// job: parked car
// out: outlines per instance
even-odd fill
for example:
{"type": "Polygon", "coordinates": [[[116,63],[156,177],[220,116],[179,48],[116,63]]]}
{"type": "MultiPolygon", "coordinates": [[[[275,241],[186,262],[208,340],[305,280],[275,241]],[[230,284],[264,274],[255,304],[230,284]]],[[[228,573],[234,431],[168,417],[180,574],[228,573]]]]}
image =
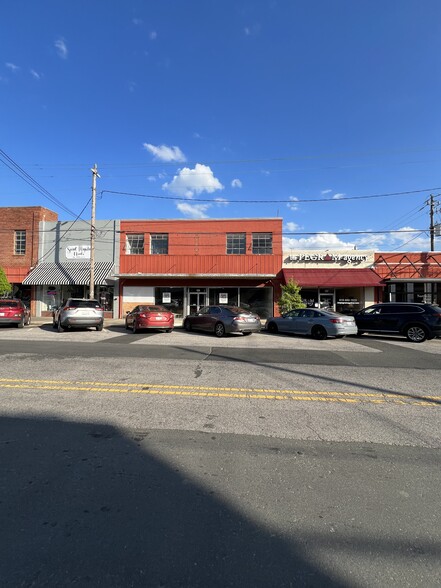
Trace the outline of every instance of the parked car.
{"type": "Polygon", "coordinates": [[[197,312],[191,314],[185,317],[183,324],[186,331],[198,330],[203,331],[212,332],[218,337],[222,337],[228,333],[241,333],[246,336],[261,330],[261,323],[260,318],[257,314],[235,306],[220,305],[203,307],[197,312]]]}
{"type": "Polygon", "coordinates": [[[174,314],[162,305],[138,305],[131,311],[127,313],[125,321],[125,328],[127,329],[131,328],[134,334],[141,329],[162,329],[169,333],[174,329],[174,314]]]}
{"type": "Polygon", "coordinates": [[[267,331],[271,333],[284,332],[299,334],[309,335],[316,339],[321,340],[325,339],[329,336],[341,338],[347,335],[357,335],[357,327],[353,317],[334,312],[329,310],[304,308],[305,309],[294,309],[286,313],[279,317],[272,317],[268,319],[265,326],[267,331]]]}
{"type": "Polygon", "coordinates": [[[53,328],[57,328],[59,333],[66,329],[74,327],[95,327],[97,331],[102,331],[104,322],[104,311],[98,300],[77,298],[69,298],[58,307],[53,310],[53,328]]]}
{"type": "Polygon", "coordinates": [[[31,321],[30,310],[20,299],[0,299],[0,324],[5,324],[14,325],[18,328],[22,328],[26,325],[29,325],[31,321]]]}
{"type": "Polygon", "coordinates": [[[361,335],[366,332],[373,333],[377,333],[406,336],[410,342],[422,342],[426,340],[441,336],[441,308],[435,304],[415,303],[380,303],[368,307],[355,314],[355,319],[358,329],[358,334],[361,335]]]}

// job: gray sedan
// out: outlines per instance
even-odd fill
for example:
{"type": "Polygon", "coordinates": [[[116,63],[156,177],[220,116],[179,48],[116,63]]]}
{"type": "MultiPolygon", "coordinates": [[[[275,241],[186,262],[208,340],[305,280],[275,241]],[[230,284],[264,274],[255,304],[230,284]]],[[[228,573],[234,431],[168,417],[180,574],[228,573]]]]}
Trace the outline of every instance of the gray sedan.
{"type": "Polygon", "coordinates": [[[267,320],[265,327],[267,331],[271,333],[284,332],[309,335],[316,339],[325,339],[329,336],[340,338],[349,335],[357,335],[357,327],[353,317],[327,310],[305,308],[307,309],[294,309],[279,317],[272,317],[267,320]]]}
{"type": "Polygon", "coordinates": [[[201,308],[198,312],[189,315],[185,317],[183,324],[186,331],[197,330],[212,332],[218,337],[222,337],[227,333],[241,333],[244,335],[249,335],[254,332],[259,332],[261,328],[260,317],[256,314],[244,309],[238,307],[218,305],[220,306],[209,306],[201,308]]]}

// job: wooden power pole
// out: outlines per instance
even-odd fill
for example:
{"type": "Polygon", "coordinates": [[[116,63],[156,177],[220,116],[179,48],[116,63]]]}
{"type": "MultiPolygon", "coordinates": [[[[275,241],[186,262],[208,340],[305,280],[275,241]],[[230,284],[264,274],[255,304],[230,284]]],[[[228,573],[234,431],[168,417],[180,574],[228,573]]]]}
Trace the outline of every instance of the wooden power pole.
{"type": "Polygon", "coordinates": [[[91,248],[90,253],[90,280],[89,299],[94,299],[95,295],[95,227],[96,205],[96,179],[100,177],[98,173],[97,165],[95,162],[94,168],[91,169],[92,175],[92,189],[91,212],[91,221],[90,244],[91,248]]]}

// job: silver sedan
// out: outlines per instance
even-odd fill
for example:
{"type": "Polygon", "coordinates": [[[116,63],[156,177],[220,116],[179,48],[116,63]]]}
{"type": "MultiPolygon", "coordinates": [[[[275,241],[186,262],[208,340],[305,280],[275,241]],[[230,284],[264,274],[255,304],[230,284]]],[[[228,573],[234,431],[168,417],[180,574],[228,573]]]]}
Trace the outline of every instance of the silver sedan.
{"type": "Polygon", "coordinates": [[[282,332],[309,335],[316,339],[325,339],[329,336],[340,338],[349,335],[357,335],[357,327],[353,317],[327,310],[306,308],[304,309],[294,309],[279,317],[272,317],[267,320],[265,327],[268,332],[273,333],[282,332]]]}

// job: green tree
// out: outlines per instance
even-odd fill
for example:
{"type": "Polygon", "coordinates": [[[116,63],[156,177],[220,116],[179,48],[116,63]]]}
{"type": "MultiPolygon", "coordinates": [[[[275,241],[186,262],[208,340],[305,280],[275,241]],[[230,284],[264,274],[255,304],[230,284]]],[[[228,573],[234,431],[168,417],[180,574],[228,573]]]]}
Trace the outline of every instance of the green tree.
{"type": "Polygon", "coordinates": [[[0,297],[3,297],[11,294],[12,288],[11,284],[10,284],[2,267],[0,265],[0,297]]]}
{"type": "Polygon", "coordinates": [[[293,309],[298,308],[305,308],[306,305],[302,302],[302,299],[300,293],[301,288],[298,283],[290,279],[287,284],[281,286],[282,293],[278,301],[278,306],[280,314],[284,314],[293,309]]]}

